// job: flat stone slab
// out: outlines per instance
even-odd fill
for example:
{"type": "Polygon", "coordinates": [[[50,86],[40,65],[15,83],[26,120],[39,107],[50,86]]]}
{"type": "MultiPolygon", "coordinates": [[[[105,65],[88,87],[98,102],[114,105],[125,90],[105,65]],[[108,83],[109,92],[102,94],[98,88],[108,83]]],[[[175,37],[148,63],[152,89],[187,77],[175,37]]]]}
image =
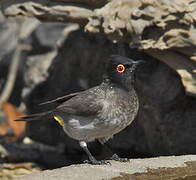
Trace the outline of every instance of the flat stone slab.
{"type": "Polygon", "coordinates": [[[83,164],[73,165],[56,169],[42,171],[42,172],[29,175],[18,178],[18,179],[23,180],[56,180],[54,179],[63,180],[161,180],[191,180],[196,179],[196,155],[186,155],[182,156],[173,156],[152,158],[140,159],[131,159],[130,162],[124,162],[110,161],[111,165],[97,165],[83,164]]]}

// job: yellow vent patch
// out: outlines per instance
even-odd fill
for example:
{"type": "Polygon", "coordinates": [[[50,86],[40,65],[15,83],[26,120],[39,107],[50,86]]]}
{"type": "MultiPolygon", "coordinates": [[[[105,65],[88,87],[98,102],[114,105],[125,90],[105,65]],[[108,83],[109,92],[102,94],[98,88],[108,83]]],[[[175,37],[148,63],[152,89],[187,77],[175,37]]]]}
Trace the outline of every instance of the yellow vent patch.
{"type": "Polygon", "coordinates": [[[64,120],[59,116],[54,116],[54,119],[62,126],[64,126],[64,120]]]}

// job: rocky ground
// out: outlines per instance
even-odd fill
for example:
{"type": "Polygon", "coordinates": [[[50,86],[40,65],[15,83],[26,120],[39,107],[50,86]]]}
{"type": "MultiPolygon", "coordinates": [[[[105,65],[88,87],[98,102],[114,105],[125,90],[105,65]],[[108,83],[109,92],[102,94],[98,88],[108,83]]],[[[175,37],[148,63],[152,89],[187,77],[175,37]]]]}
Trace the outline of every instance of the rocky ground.
{"type": "Polygon", "coordinates": [[[20,180],[56,180],[54,179],[63,180],[67,179],[72,180],[131,180],[192,180],[196,179],[196,155],[187,155],[185,156],[177,156],[163,157],[144,159],[130,159],[130,162],[123,163],[112,161],[110,161],[111,165],[99,165],[79,164],[52,170],[48,170],[38,173],[34,173],[17,179],[20,180]]]}

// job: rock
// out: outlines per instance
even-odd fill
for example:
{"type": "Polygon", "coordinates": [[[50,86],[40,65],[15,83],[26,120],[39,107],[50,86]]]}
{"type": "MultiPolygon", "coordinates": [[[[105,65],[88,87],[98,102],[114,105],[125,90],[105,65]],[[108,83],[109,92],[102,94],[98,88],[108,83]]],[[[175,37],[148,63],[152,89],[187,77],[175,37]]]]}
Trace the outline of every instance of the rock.
{"type": "Polygon", "coordinates": [[[11,163],[7,164],[9,163],[1,163],[0,176],[1,179],[6,180],[11,179],[15,179],[22,176],[33,173],[40,172],[40,169],[36,164],[32,163],[19,163],[15,164],[11,163]]]}
{"type": "Polygon", "coordinates": [[[8,52],[12,50],[16,47],[17,41],[17,37],[18,39],[16,32],[18,29],[17,23],[10,20],[7,20],[2,14],[0,10],[0,12],[0,43],[1,48],[0,51],[0,59],[8,52]]]}
{"type": "MultiPolygon", "coordinates": [[[[16,80],[15,80],[11,95],[10,96],[8,100],[11,103],[17,106],[19,106],[21,102],[21,97],[22,89],[24,86],[24,79],[23,75],[22,66],[20,66],[16,75],[16,80]]],[[[8,74],[9,68],[9,63],[11,62],[13,54],[13,51],[9,52],[6,52],[8,53],[4,55],[0,61],[0,94],[2,93],[5,86],[8,74]]],[[[21,56],[21,59],[25,58],[23,57],[25,56],[21,56]]]]}
{"type": "Polygon", "coordinates": [[[14,94],[11,94],[9,101],[18,106],[21,102],[21,92],[24,99],[28,93],[36,84],[40,83],[46,79],[47,75],[47,70],[52,60],[56,54],[57,50],[57,43],[59,39],[66,24],[62,23],[46,23],[42,24],[37,20],[33,18],[25,18],[5,19],[0,10],[0,44],[2,47],[0,51],[0,93],[3,88],[5,84],[6,80],[8,76],[8,70],[13,59],[14,53],[19,45],[19,39],[23,41],[23,45],[29,50],[25,51],[23,49],[20,58],[20,64],[16,74],[16,78],[15,85],[13,89],[14,94]],[[25,87],[23,90],[24,84],[25,80],[25,87]]]}
{"type": "Polygon", "coordinates": [[[92,33],[105,35],[114,42],[124,42],[129,43],[130,48],[136,48],[144,51],[150,55],[164,62],[178,72],[182,79],[187,92],[192,96],[196,96],[196,75],[195,71],[196,65],[195,59],[196,33],[196,27],[194,22],[196,21],[196,2],[192,0],[175,0],[171,1],[163,0],[158,1],[154,0],[143,1],[139,0],[109,0],[111,1],[103,0],[78,0],[70,4],[65,1],[54,2],[50,0],[42,0],[34,2],[28,0],[24,2],[23,0],[13,1],[2,0],[2,9],[5,15],[10,16],[19,16],[17,15],[32,16],[44,21],[59,22],[77,22],[87,31],[92,33]]]}
{"type": "Polygon", "coordinates": [[[126,179],[133,180],[150,180],[154,179],[171,180],[184,179],[184,176],[188,180],[188,178],[192,179],[196,179],[196,155],[189,155],[185,156],[177,156],[163,157],[144,159],[131,159],[130,162],[124,163],[116,162],[111,160],[111,165],[99,165],[79,164],[52,170],[47,170],[42,172],[24,176],[16,179],[21,180],[52,180],[57,179],[62,180],[66,179],[75,180],[81,180],[79,179],[88,180],[99,180],[103,179],[118,180],[122,180],[126,179]]]}

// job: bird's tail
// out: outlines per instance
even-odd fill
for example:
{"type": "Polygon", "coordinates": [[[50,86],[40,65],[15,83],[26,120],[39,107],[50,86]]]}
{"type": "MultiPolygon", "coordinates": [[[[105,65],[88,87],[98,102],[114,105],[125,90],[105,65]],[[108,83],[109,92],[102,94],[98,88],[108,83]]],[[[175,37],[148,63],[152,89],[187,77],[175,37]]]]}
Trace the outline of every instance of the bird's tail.
{"type": "Polygon", "coordinates": [[[52,111],[48,111],[46,112],[38,113],[30,115],[25,116],[15,120],[16,121],[29,121],[44,120],[49,119],[53,117],[53,115],[52,111]]]}

